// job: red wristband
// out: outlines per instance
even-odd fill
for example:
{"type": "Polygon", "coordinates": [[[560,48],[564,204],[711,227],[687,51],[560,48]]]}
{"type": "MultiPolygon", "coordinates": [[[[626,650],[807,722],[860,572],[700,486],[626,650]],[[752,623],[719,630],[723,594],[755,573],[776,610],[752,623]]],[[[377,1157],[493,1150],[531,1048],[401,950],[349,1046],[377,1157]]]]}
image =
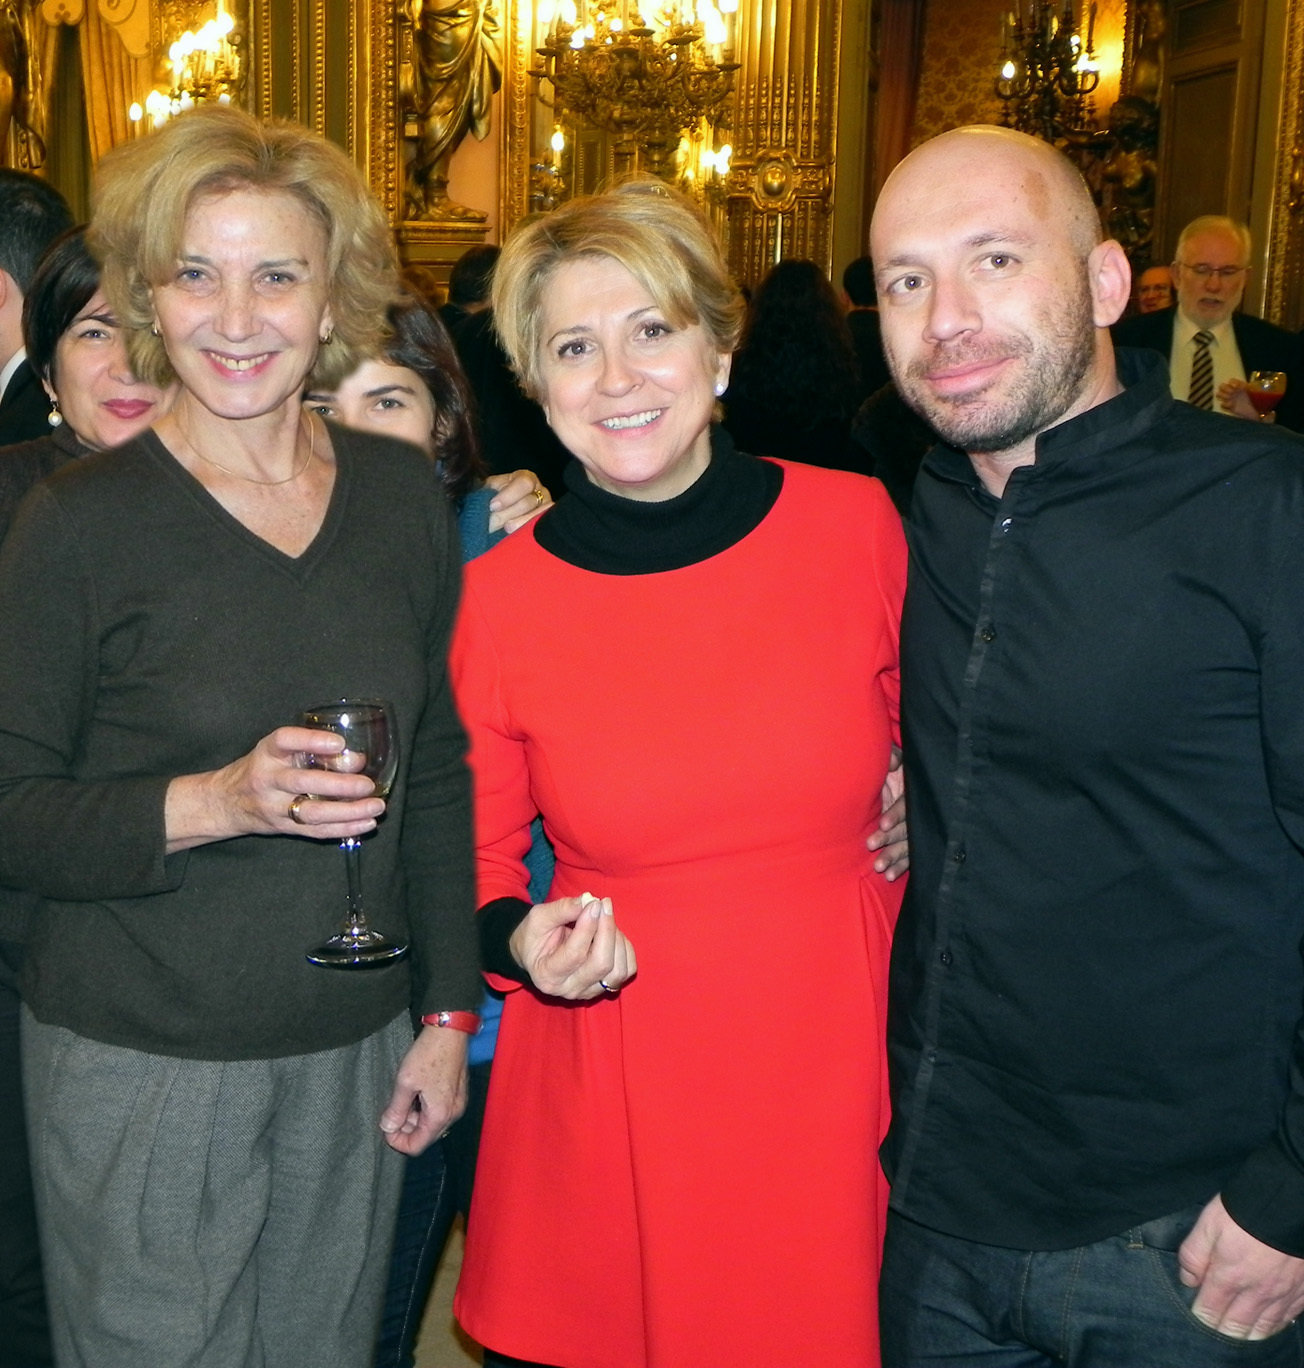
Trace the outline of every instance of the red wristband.
{"type": "Polygon", "coordinates": [[[466,1011],[443,1011],[422,1016],[421,1021],[422,1025],[449,1028],[473,1035],[479,1032],[481,1025],[481,1016],[477,1013],[466,1011]]]}

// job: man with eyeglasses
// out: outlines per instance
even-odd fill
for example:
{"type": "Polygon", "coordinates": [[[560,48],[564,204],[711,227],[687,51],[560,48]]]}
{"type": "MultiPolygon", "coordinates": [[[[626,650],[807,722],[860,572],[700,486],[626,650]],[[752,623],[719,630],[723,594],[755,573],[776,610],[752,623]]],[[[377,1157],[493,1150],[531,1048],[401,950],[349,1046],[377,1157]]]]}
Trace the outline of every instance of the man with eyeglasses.
{"type": "Polygon", "coordinates": [[[1172,269],[1176,298],[1175,307],[1130,318],[1113,328],[1116,344],[1158,350],[1169,362],[1172,396],[1204,408],[1252,420],[1259,416],[1245,393],[1247,377],[1255,370],[1284,371],[1288,387],[1274,420],[1295,431],[1304,430],[1304,371],[1297,337],[1270,323],[1239,311],[1248,276],[1252,242],[1246,226],[1225,216],[1206,215],[1189,222],[1179,237],[1172,269]]]}

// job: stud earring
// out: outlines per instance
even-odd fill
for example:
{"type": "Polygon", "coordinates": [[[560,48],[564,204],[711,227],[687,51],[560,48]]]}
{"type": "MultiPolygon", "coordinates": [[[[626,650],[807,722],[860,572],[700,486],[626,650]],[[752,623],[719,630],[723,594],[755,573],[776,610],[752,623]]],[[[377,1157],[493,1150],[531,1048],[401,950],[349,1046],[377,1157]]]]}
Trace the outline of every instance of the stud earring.
{"type": "Polygon", "coordinates": [[[724,381],[716,381],[714,388],[714,393],[717,398],[722,397],[726,390],[727,386],[724,381]]]}
{"type": "Polygon", "coordinates": [[[156,320],[150,324],[150,332],[153,337],[158,338],[161,336],[157,322],[156,320]]]}
{"type": "Polygon", "coordinates": [[[333,339],[333,327],[328,327],[319,338],[320,344],[324,346],[330,344],[333,339]]]}
{"type": "Polygon", "coordinates": [[[47,422],[52,429],[57,428],[62,425],[64,420],[59,405],[57,398],[51,397],[50,402],[50,410],[47,416],[47,422]]]}

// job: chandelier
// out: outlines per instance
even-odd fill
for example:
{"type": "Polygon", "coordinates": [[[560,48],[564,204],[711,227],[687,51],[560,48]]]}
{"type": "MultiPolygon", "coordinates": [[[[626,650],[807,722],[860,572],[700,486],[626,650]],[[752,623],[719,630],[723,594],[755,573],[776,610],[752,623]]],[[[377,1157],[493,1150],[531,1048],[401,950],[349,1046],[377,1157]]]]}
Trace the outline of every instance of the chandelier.
{"type": "Polygon", "coordinates": [[[156,128],[176,114],[208,101],[228,103],[235,97],[240,80],[241,64],[235,18],[225,9],[225,0],[217,0],[215,17],[194,32],[186,31],[170,46],[168,54],[172,77],[168,91],[152,90],[142,103],[133,103],[127,113],[135,125],[148,118],[150,126],[156,128]]]}
{"type": "Polygon", "coordinates": [[[537,53],[542,62],[528,73],[533,79],[552,85],[554,107],[574,120],[611,133],[620,145],[637,147],[653,173],[664,176],[684,134],[720,119],[740,63],[734,61],[727,16],[736,12],[738,0],[666,0],[655,10],[643,10],[639,0],[583,0],[544,0],[539,9],[547,34],[537,53]]]}
{"type": "Polygon", "coordinates": [[[994,88],[1002,103],[1002,124],[1054,143],[1063,141],[1066,134],[1095,127],[1093,94],[1099,83],[1099,71],[1093,46],[1096,11],[1094,0],[1086,9],[1085,41],[1073,16],[1073,0],[1065,0],[1060,10],[1051,0],[1026,0],[1018,0],[1017,11],[1002,14],[1002,66],[994,88]]]}

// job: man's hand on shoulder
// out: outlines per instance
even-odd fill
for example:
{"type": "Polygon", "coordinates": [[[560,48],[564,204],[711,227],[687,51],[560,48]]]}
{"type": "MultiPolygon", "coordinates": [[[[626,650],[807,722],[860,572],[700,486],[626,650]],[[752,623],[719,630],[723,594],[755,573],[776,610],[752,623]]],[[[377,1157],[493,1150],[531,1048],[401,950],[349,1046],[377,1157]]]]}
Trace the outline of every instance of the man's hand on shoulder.
{"type": "Polygon", "coordinates": [[[1256,1239],[1233,1221],[1217,1195],[1206,1206],[1178,1253],[1182,1282],[1199,1290],[1191,1312],[1203,1323],[1222,1334],[1236,1339],[1261,1340],[1279,1332],[1304,1310],[1304,1260],[1285,1254],[1256,1239]]]}

